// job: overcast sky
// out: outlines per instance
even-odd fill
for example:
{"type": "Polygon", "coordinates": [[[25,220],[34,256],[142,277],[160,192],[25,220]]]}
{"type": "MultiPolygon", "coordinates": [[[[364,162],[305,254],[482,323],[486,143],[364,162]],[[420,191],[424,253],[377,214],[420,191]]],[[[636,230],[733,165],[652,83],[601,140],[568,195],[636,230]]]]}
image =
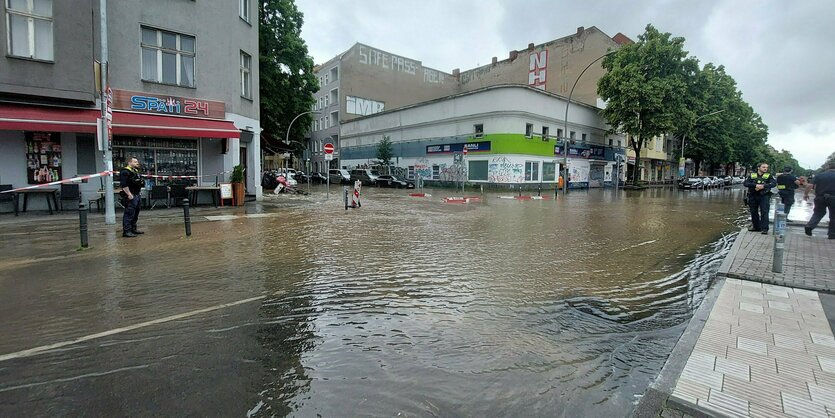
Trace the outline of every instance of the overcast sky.
{"type": "Polygon", "coordinates": [[[620,32],[635,40],[649,22],[661,30],[686,39],[685,48],[703,64],[709,62],[725,66],[727,72],[735,78],[744,97],[763,118],[769,129],[769,143],[776,148],[789,150],[805,168],[818,168],[835,149],[835,52],[831,43],[835,38],[835,0],[769,1],[730,0],[712,1],[638,0],[627,1],[497,0],[296,0],[305,20],[302,34],[316,63],[322,63],[347,49],[358,41],[392,53],[421,61],[425,66],[448,72],[455,68],[464,70],[488,63],[494,55],[504,60],[510,50],[527,48],[528,43],[539,44],[574,33],[578,26],[595,26],[611,37],[620,32]]]}

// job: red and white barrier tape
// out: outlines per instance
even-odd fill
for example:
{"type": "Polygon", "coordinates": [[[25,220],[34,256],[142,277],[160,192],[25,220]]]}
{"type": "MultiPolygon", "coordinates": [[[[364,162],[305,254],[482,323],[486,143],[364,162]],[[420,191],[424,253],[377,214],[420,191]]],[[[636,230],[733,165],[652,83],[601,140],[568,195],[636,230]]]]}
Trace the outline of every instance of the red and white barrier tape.
{"type": "MultiPolygon", "coordinates": [[[[110,176],[118,174],[120,171],[105,171],[88,175],[74,177],[69,179],[61,180],[14,189],[4,191],[0,191],[0,194],[5,193],[11,193],[25,190],[29,190],[44,187],[70,183],[76,183],[93,178],[110,176]]],[[[167,179],[198,179],[202,177],[213,177],[233,172],[230,170],[210,175],[196,176],[171,176],[159,175],[141,174],[141,176],[146,178],[167,179]]]]}

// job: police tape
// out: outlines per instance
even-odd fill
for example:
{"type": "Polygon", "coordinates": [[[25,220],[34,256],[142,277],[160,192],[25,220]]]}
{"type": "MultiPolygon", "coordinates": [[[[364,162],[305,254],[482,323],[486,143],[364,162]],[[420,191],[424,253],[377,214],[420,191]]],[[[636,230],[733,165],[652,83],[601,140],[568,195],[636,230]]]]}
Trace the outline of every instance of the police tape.
{"type": "MultiPolygon", "coordinates": [[[[119,173],[119,171],[105,171],[93,174],[74,177],[72,178],[34,185],[10,190],[0,191],[0,194],[17,192],[27,190],[63,184],[74,183],[79,183],[92,178],[105,177],[112,176],[119,173]]],[[[159,175],[141,174],[141,177],[159,179],[167,179],[171,180],[178,179],[198,179],[204,177],[215,177],[221,175],[227,174],[232,172],[232,169],[227,171],[221,172],[215,174],[199,176],[187,176],[159,175]]]]}

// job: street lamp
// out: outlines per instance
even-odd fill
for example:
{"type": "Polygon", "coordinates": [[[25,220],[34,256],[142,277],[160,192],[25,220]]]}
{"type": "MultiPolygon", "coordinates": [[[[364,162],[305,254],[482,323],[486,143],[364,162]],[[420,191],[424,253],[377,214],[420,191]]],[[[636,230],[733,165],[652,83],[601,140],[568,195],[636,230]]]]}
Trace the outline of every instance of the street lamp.
{"type": "MultiPolygon", "coordinates": [[[[680,181],[684,177],[685,165],[684,152],[685,140],[687,133],[686,131],[682,136],[681,153],[679,164],[679,175],[680,181]]],[[[696,118],[693,122],[691,128],[692,129],[700,119],[717,114],[721,113],[725,111],[725,108],[720,110],[714,111],[707,114],[702,115],[696,118]]]]}
{"type": "MultiPolygon", "coordinates": [[[[321,114],[321,112],[315,111],[306,111],[295,116],[288,126],[286,133],[285,143],[290,144],[289,135],[292,126],[295,121],[302,116],[308,114],[321,114]]],[[[310,174],[308,171],[307,175],[308,193],[310,193],[310,174]]],[[[306,152],[308,149],[306,145],[300,141],[294,141],[306,146],[305,147],[306,152]]]]}
{"type": "Polygon", "coordinates": [[[568,183],[567,156],[568,156],[569,148],[568,112],[574,90],[582,75],[594,64],[598,61],[617,52],[616,50],[607,53],[597,58],[587,65],[580,74],[579,74],[572,87],[566,104],[564,122],[564,128],[563,135],[564,133],[563,150],[563,171],[564,175],[563,194],[567,193],[568,183]]]}

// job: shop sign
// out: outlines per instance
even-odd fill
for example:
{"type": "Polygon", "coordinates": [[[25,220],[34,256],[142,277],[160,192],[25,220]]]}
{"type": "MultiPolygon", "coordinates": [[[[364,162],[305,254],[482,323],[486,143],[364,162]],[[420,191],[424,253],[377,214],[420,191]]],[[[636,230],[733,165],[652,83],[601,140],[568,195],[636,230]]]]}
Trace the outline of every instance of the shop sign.
{"type": "Polygon", "coordinates": [[[225,106],[224,102],[164,95],[118,90],[113,90],[113,108],[115,109],[157,114],[220,119],[225,119],[225,106]]]}
{"type": "Polygon", "coordinates": [[[426,154],[442,154],[463,153],[465,149],[469,152],[486,152],[491,150],[491,141],[482,141],[480,142],[460,143],[446,144],[432,145],[426,146],[426,154]]]}
{"type": "MultiPolygon", "coordinates": [[[[573,146],[569,147],[569,156],[574,158],[597,159],[605,159],[605,147],[601,146],[589,145],[584,147],[580,146],[573,146]]],[[[564,145],[556,145],[554,148],[555,155],[562,155],[564,145]]]]}

